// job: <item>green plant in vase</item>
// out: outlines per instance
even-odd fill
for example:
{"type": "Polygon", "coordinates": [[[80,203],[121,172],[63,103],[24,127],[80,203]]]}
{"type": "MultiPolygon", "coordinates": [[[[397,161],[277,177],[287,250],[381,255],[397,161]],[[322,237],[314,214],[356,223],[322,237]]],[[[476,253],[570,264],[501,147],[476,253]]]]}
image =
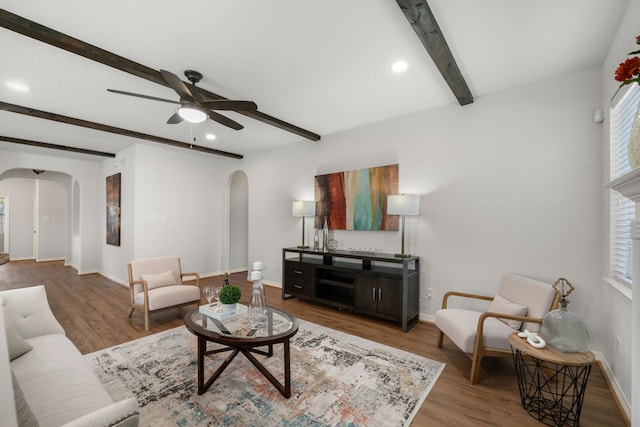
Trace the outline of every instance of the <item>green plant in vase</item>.
{"type": "Polygon", "coordinates": [[[222,305],[234,305],[240,300],[241,296],[241,290],[238,286],[234,285],[223,286],[220,292],[219,299],[222,305]]]}

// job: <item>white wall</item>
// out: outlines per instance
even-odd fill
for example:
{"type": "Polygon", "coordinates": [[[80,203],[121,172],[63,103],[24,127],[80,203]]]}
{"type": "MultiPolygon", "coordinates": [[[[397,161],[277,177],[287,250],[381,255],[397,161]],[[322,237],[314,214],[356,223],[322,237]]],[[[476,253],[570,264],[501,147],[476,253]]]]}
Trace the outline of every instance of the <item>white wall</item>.
{"type": "Polygon", "coordinates": [[[248,183],[246,174],[240,171],[236,171],[230,176],[229,193],[229,234],[228,238],[229,242],[229,260],[228,271],[241,271],[249,269],[251,266],[248,259],[248,183]]]}
{"type": "Polygon", "coordinates": [[[135,244],[135,224],[134,220],[136,205],[136,179],[135,175],[136,165],[136,145],[117,153],[116,159],[107,159],[103,161],[100,180],[99,219],[98,242],[100,250],[100,273],[128,287],[128,279],[127,264],[134,258],[135,244]],[[121,189],[120,193],[121,199],[121,246],[106,245],[106,178],[116,173],[121,173],[121,189]]]}
{"type": "Polygon", "coordinates": [[[0,194],[9,197],[9,247],[6,251],[12,260],[27,259],[33,259],[33,231],[34,227],[33,218],[34,201],[35,193],[35,181],[32,179],[20,178],[9,178],[0,181],[0,194]]]}
{"type": "Polygon", "coordinates": [[[67,190],[60,184],[46,180],[35,180],[37,189],[38,211],[38,228],[37,239],[38,243],[37,254],[37,261],[60,260],[65,260],[66,247],[65,243],[71,231],[67,229],[67,190]]]}
{"type": "Polygon", "coordinates": [[[186,150],[137,144],[117,154],[117,160],[108,160],[103,163],[103,182],[105,177],[119,171],[122,175],[121,247],[106,245],[104,235],[105,225],[105,201],[101,199],[100,236],[101,258],[101,273],[123,284],[128,284],[127,264],[131,259],[165,255],[180,255],[183,271],[195,271],[204,276],[222,273],[223,227],[229,227],[224,213],[228,211],[227,183],[231,172],[238,165],[237,161],[186,150]]]}
{"type": "MultiPolygon", "coordinates": [[[[98,199],[99,195],[98,180],[100,173],[98,161],[38,154],[27,151],[17,151],[0,148],[0,182],[1,184],[12,170],[21,169],[41,169],[60,173],[74,178],[79,182],[81,196],[80,209],[80,232],[78,237],[70,240],[69,246],[66,250],[66,258],[68,263],[78,270],[80,274],[96,272],[98,265],[98,246],[97,242],[98,228],[98,199]]],[[[32,257],[31,252],[27,257],[32,257]]]]}
{"type": "MultiPolygon", "coordinates": [[[[592,110],[601,105],[600,68],[588,70],[478,98],[469,106],[452,105],[328,136],[317,142],[304,142],[283,148],[246,157],[244,162],[249,181],[249,221],[250,259],[260,259],[270,268],[264,271],[267,281],[281,283],[281,247],[297,246],[300,236],[300,220],[291,216],[291,201],[313,198],[314,175],[322,173],[395,163],[400,165],[400,192],[421,194],[421,216],[407,219],[407,251],[421,257],[421,295],[427,287],[434,288],[434,300],[421,300],[421,313],[433,316],[445,291],[453,289],[490,294],[494,294],[503,273],[514,272],[551,282],[564,276],[578,288],[571,299],[570,309],[585,319],[597,349],[603,346],[599,302],[601,285],[602,221],[602,198],[601,125],[592,123],[592,110]]],[[[357,246],[372,247],[393,253],[400,247],[399,232],[335,232],[340,248],[357,246]]]]}

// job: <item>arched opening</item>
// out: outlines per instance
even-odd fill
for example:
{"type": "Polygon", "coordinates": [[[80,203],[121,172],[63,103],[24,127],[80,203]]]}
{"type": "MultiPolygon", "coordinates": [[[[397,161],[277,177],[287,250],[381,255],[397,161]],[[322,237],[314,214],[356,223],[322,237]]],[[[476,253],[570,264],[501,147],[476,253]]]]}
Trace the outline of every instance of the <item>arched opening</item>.
{"type": "Polygon", "coordinates": [[[246,174],[242,171],[236,171],[230,176],[229,183],[229,196],[228,259],[228,270],[232,272],[248,270],[248,180],[246,174]]]}
{"type": "Polygon", "coordinates": [[[59,172],[20,168],[7,170],[0,175],[0,194],[12,201],[6,213],[5,230],[10,236],[5,252],[9,253],[12,260],[25,259],[34,259],[38,261],[63,260],[68,263],[70,258],[71,238],[71,176],[59,172]]]}
{"type": "Polygon", "coordinates": [[[72,203],[72,232],[74,236],[79,235],[80,231],[80,189],[79,184],[75,179],[73,184],[72,203]]]}

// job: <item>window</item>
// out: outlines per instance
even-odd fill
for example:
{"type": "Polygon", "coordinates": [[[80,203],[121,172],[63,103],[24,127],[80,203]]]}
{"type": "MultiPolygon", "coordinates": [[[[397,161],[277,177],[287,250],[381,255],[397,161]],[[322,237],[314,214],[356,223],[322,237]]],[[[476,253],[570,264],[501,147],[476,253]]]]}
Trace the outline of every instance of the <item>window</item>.
{"type": "MultiPolygon", "coordinates": [[[[610,201],[610,275],[630,285],[632,276],[632,240],[630,234],[630,227],[635,215],[635,203],[622,196],[617,191],[611,190],[610,201]]],[[[640,103],[640,87],[636,84],[631,84],[623,95],[617,99],[611,110],[610,141],[610,171],[611,179],[618,178],[631,170],[627,159],[627,144],[636,111],[640,103]]]]}

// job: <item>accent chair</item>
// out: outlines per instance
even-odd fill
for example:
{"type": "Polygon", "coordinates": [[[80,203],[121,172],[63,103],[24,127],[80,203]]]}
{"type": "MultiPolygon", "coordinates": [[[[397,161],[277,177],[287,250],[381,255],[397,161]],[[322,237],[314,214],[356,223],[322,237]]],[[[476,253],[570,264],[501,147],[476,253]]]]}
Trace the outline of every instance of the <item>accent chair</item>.
{"type": "Polygon", "coordinates": [[[200,278],[198,273],[182,273],[179,256],[164,256],[164,257],[144,258],[131,261],[128,265],[129,280],[131,296],[131,310],[128,316],[131,318],[135,309],[143,310],[144,314],[145,331],[149,329],[149,313],[173,309],[188,305],[199,303],[200,299],[200,278]],[[192,285],[183,283],[184,277],[195,277],[196,284],[192,285]]]}
{"type": "Polygon", "coordinates": [[[560,295],[550,284],[513,274],[507,274],[502,278],[497,295],[493,297],[452,291],[444,295],[441,309],[435,313],[435,323],[438,330],[437,347],[442,348],[444,335],[472,359],[470,382],[475,385],[478,381],[481,360],[484,356],[501,357],[512,357],[511,347],[508,342],[508,336],[515,331],[522,331],[526,329],[532,332],[539,332],[543,318],[548,312],[556,307],[560,295]],[[457,297],[475,300],[491,301],[489,308],[484,312],[472,309],[448,307],[450,297],[457,297]]]}

